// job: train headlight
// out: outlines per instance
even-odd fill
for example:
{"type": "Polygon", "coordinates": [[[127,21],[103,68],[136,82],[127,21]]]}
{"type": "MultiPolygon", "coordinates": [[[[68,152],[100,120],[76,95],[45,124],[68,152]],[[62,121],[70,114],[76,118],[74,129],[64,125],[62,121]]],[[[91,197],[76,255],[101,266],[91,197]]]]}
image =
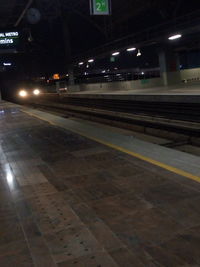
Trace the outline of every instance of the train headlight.
{"type": "Polygon", "coordinates": [[[35,89],[33,92],[34,95],[39,95],[40,94],[40,90],[39,89],[35,89]]]}
{"type": "Polygon", "coordinates": [[[26,97],[27,96],[27,92],[24,90],[20,90],[19,92],[19,96],[22,97],[26,97]]]}

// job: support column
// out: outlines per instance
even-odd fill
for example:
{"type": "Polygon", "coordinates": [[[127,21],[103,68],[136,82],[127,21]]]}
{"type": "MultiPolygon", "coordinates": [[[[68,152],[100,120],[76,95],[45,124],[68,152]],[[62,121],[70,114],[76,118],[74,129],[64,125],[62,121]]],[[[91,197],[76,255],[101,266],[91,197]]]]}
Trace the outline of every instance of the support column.
{"type": "Polygon", "coordinates": [[[180,69],[180,63],[178,54],[177,54],[172,51],[168,49],[163,49],[159,51],[159,61],[161,78],[163,79],[163,82],[165,86],[173,85],[178,84],[181,82],[180,69]]]}
{"type": "Polygon", "coordinates": [[[69,82],[69,85],[74,85],[75,84],[74,81],[74,69],[73,64],[70,64],[68,67],[69,82]]]}
{"type": "Polygon", "coordinates": [[[63,33],[65,49],[65,68],[68,73],[69,77],[69,85],[74,85],[74,72],[72,58],[71,44],[70,39],[70,35],[68,23],[68,18],[65,13],[64,15],[63,13],[62,17],[63,29],[63,33]]]}

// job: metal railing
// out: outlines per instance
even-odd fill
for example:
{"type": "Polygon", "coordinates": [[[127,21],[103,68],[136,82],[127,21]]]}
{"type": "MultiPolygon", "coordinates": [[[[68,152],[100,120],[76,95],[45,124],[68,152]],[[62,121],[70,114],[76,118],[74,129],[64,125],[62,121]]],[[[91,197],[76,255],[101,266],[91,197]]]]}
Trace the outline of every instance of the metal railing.
{"type": "Polygon", "coordinates": [[[104,75],[98,76],[100,75],[94,76],[88,75],[80,76],[75,78],[75,84],[79,84],[98,83],[119,82],[125,81],[140,80],[144,80],[155,78],[159,78],[160,76],[160,72],[159,70],[155,70],[153,71],[149,71],[131,72],[122,73],[124,72],[115,73],[105,73],[104,75]]]}

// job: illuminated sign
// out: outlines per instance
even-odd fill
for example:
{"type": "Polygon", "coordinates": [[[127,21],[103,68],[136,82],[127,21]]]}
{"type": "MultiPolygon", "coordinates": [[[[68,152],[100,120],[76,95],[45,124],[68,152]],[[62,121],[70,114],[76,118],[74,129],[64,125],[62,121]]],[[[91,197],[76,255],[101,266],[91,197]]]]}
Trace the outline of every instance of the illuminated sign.
{"type": "Polygon", "coordinates": [[[111,0],[90,0],[90,11],[91,15],[110,15],[111,13],[111,0]]]}
{"type": "Polygon", "coordinates": [[[18,45],[19,41],[19,33],[15,31],[11,31],[13,32],[0,32],[0,48],[14,48],[18,45]]]}
{"type": "Polygon", "coordinates": [[[54,74],[53,77],[54,80],[56,80],[60,79],[60,75],[58,74],[54,74]]]}

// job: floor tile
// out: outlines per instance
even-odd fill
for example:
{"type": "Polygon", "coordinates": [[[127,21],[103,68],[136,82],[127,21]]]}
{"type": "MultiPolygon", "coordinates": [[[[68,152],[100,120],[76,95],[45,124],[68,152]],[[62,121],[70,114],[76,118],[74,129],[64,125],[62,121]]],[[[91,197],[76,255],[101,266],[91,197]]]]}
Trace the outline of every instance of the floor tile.
{"type": "Polygon", "coordinates": [[[90,267],[118,267],[118,266],[110,256],[105,252],[100,252],[102,253],[95,253],[85,256],[80,257],[76,259],[69,261],[63,262],[57,265],[60,267],[75,267],[73,266],[81,267],[85,266],[90,267]]]}
{"type": "Polygon", "coordinates": [[[22,240],[18,241],[15,241],[8,244],[1,245],[0,248],[0,263],[2,267],[8,267],[15,266],[26,267],[30,266],[30,267],[34,266],[33,261],[28,248],[26,241],[20,241],[22,240]]]}

